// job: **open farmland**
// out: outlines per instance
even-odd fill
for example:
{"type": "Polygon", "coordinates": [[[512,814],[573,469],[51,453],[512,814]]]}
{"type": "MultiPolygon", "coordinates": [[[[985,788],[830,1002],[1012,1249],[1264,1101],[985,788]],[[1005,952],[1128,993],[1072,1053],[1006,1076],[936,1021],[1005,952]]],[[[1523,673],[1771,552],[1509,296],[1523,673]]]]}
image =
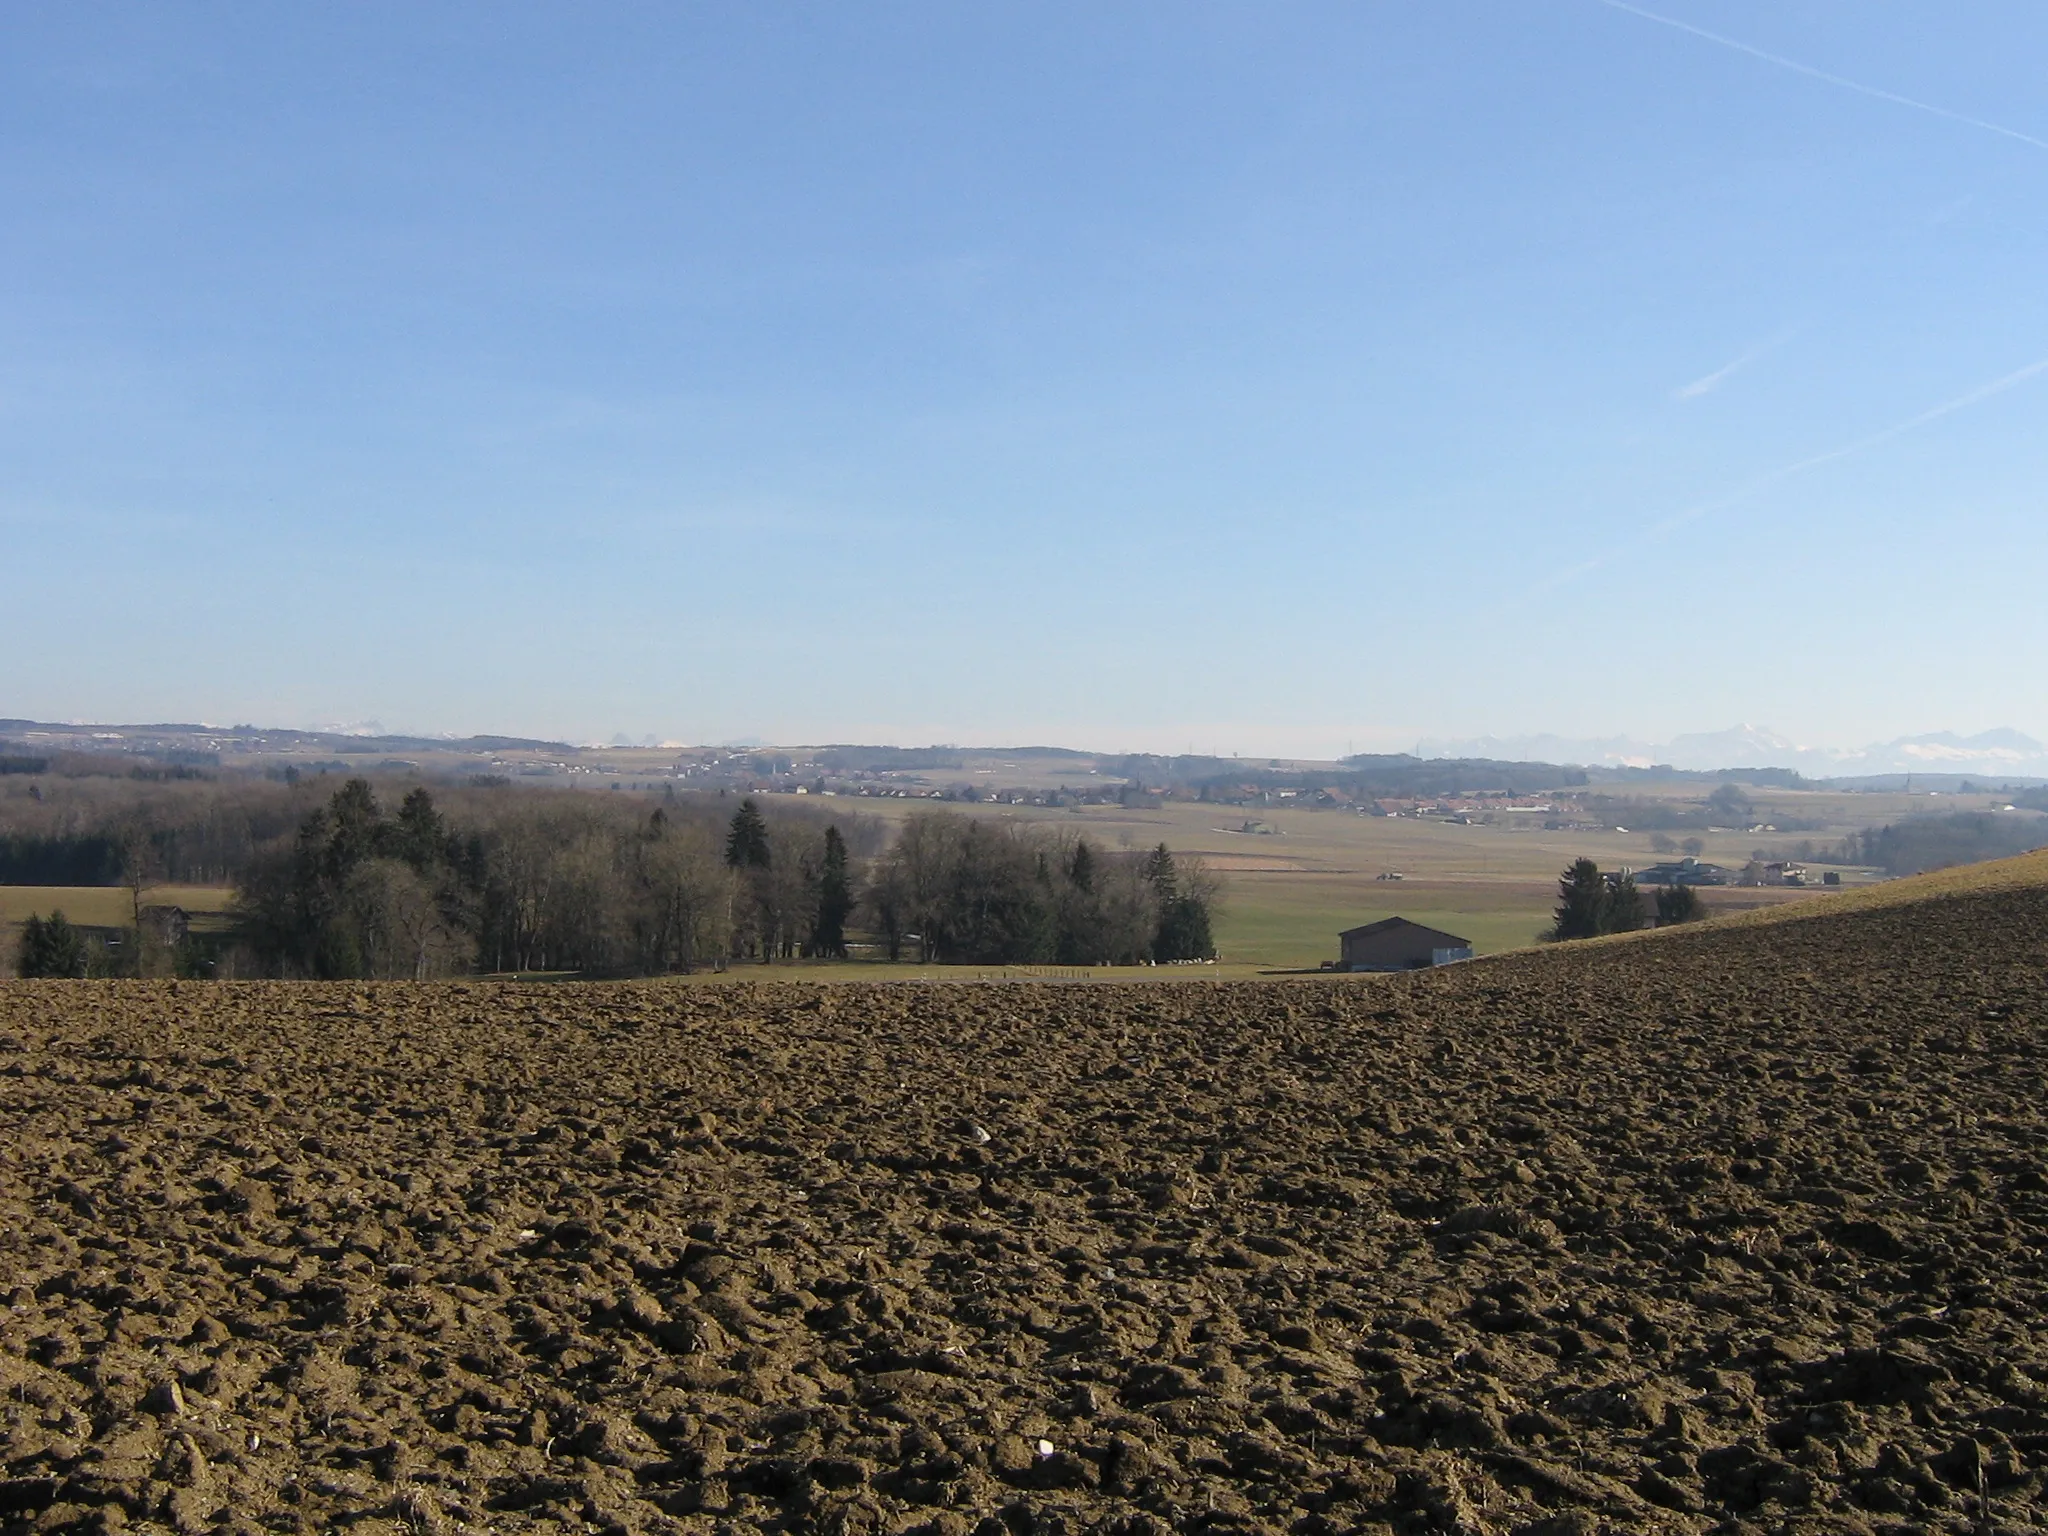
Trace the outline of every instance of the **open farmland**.
{"type": "MultiPolygon", "coordinates": [[[[1538,817],[1518,827],[1290,808],[1243,809],[1184,801],[1144,807],[1092,806],[1069,808],[947,804],[945,810],[1046,824],[1087,836],[1104,847],[1146,848],[1164,840],[1176,853],[1198,853],[1228,882],[1215,936],[1224,961],[1256,967],[1303,967],[1336,957],[1338,931],[1395,914],[1469,937],[1482,955],[1527,946],[1550,924],[1560,872],[1576,857],[1593,857],[1605,868],[1641,867],[1660,859],[1640,833],[1544,830],[1538,817]],[[1244,832],[1247,822],[1270,830],[1244,832]]],[[[1864,823],[1859,817],[1899,814],[1913,803],[1905,797],[1777,791],[1770,794],[1831,829],[1798,836],[1833,840],[1864,823]]],[[[1723,912],[1820,897],[1823,887],[1767,890],[1717,889],[1704,893],[1711,910],[1723,912]]],[[[1706,836],[1704,858],[1739,868],[1757,845],[1795,841],[1775,834],[1719,833],[1706,836]]],[[[896,819],[931,807],[917,800],[854,801],[860,810],[896,819]]],[[[1703,793],[1697,784],[1662,787],[1668,798],[1703,793]]],[[[1872,878],[1865,871],[1851,871],[1852,884],[1872,878]]]]}
{"type": "MultiPolygon", "coordinates": [[[[0,926],[17,925],[30,916],[45,916],[61,910],[70,921],[84,925],[114,927],[126,925],[132,920],[132,895],[126,886],[47,887],[43,886],[0,886],[0,926]]],[[[147,886],[142,893],[143,904],[178,905],[195,917],[224,918],[232,893],[222,886],[147,886]]]]}
{"type": "MultiPolygon", "coordinates": [[[[1939,804],[1944,810],[1989,808],[1997,797],[1753,788],[1754,814],[1765,827],[1783,821],[1784,831],[1711,831],[1703,821],[1706,782],[1645,780],[1590,807],[1562,797],[1551,810],[1490,808],[1486,799],[1468,801],[1470,824],[1445,815],[1387,817],[1334,808],[1310,809],[1292,800],[1238,807],[1176,799],[1056,806],[850,794],[760,796],[770,810],[847,817],[861,858],[878,854],[895,823],[931,811],[1026,823],[1088,837],[1098,850],[1143,850],[1163,841],[1178,853],[1200,854],[1229,883],[1215,933],[1227,976],[1313,966],[1334,956],[1338,931],[1396,914],[1467,936],[1483,955],[1525,946],[1549,923],[1559,873],[1572,859],[1588,855],[1610,870],[1661,859],[1652,843],[1698,835],[1710,860],[1738,868],[1759,848],[1785,858],[1833,849],[1845,834],[1939,804]],[[1643,810],[1681,813],[1685,824],[1661,833],[1580,825],[1575,830],[1544,830],[1544,820],[1582,819],[1595,811],[1616,820],[1643,810]]],[[[183,856],[183,878],[210,878],[222,884],[154,887],[144,899],[184,906],[203,935],[218,936],[227,928],[228,887],[250,847],[289,832],[340,785],[316,780],[293,790],[267,782],[263,788],[188,782],[161,791],[178,803],[158,812],[182,828],[179,846],[212,847],[207,861],[183,856]],[[248,818],[244,842],[207,840],[248,818]]],[[[125,925],[130,907],[125,887],[0,886],[0,966],[23,916],[60,907],[76,922],[108,927],[125,925]]],[[[538,792],[643,818],[672,803],[665,795],[621,787],[621,776],[593,771],[562,781],[608,788],[604,795],[538,792]]],[[[443,807],[466,824],[489,822],[509,805],[542,803],[502,782],[497,789],[435,786],[443,807]]],[[[108,816],[108,797],[132,792],[121,783],[65,779],[63,815],[108,816]]],[[[1705,899],[1716,912],[1822,895],[1818,888],[1710,891],[1705,899]]],[[[421,783],[409,769],[374,773],[376,793],[389,808],[421,783]]],[[[57,801],[35,802],[20,791],[9,803],[16,824],[60,814],[57,801]]],[[[687,791],[676,802],[724,822],[734,802],[687,791]]],[[[809,977],[874,975],[863,959],[852,966],[805,964],[809,977]]],[[[1039,777],[1005,764],[990,793],[1024,793],[1011,780],[1039,777]]],[[[1870,869],[1838,869],[1850,885],[1875,878],[1870,869]]],[[[231,955],[228,970],[249,974],[248,957],[231,955]]]]}
{"type": "Polygon", "coordinates": [[[1530,953],[1413,977],[1100,988],[17,983],[0,988],[0,1276],[0,1521],[7,1529],[813,1531],[1901,1531],[2037,1529],[2048,1450],[2048,1178],[2043,1175],[2048,859],[2041,856],[1735,922],[1530,953]]]}

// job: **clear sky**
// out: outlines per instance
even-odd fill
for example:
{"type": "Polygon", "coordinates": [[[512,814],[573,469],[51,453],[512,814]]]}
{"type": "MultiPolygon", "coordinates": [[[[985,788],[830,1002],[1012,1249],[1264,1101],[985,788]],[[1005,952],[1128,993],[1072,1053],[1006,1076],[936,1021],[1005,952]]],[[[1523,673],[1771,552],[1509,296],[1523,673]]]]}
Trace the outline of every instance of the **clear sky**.
{"type": "Polygon", "coordinates": [[[2028,0],[1658,0],[1351,0],[1330,4],[43,4],[4,0],[0,35],[0,716],[318,723],[608,738],[1013,742],[1254,753],[1394,749],[1426,735],[1672,733],[1756,721],[1820,744],[2008,724],[2048,738],[2048,366],[2048,248],[2048,8],[2028,0]]]}

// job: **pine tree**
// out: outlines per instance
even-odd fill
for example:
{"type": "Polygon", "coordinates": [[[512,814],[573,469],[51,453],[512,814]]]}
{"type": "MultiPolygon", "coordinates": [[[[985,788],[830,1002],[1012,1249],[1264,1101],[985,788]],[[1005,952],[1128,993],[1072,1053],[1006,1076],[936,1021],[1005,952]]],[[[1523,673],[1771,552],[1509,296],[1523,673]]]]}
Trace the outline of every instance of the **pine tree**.
{"type": "Polygon", "coordinates": [[[1069,882],[1077,889],[1084,892],[1092,892],[1094,884],[1095,858],[1091,846],[1084,838],[1076,843],[1067,871],[1069,882]]]}
{"type": "Polygon", "coordinates": [[[1168,847],[1163,841],[1148,855],[1145,868],[1145,877],[1151,884],[1163,907],[1172,901],[1177,894],[1178,880],[1174,860],[1168,847]]]}
{"type": "Polygon", "coordinates": [[[1658,890],[1654,901],[1659,926],[1667,926],[1701,920],[1708,914],[1696,888],[1690,885],[1668,885],[1658,890]]]}
{"type": "Polygon", "coordinates": [[[389,840],[389,830],[373,790],[366,780],[352,777],[332,798],[329,809],[330,837],[327,849],[327,873],[331,879],[345,879],[358,865],[382,853],[389,840]]]}
{"type": "Polygon", "coordinates": [[[1147,858],[1144,874],[1155,894],[1158,916],[1152,947],[1152,958],[1159,963],[1209,959],[1214,951],[1208,907],[1196,883],[1194,888],[1183,890],[1179,870],[1167,845],[1162,842],[1147,858]]]}
{"type": "Polygon", "coordinates": [[[770,846],[766,822],[756,802],[751,797],[743,800],[730,825],[726,846],[725,858],[728,867],[739,869],[767,869],[771,862],[770,846]]]}
{"type": "Polygon", "coordinates": [[[825,834],[817,913],[813,928],[811,948],[814,954],[843,959],[847,954],[845,923],[852,910],[853,900],[848,868],[848,854],[845,841],[836,827],[828,827],[825,834]]]}
{"type": "Polygon", "coordinates": [[[1200,898],[1190,893],[1174,896],[1162,911],[1158,934],[1154,947],[1154,959],[1163,963],[1204,960],[1211,958],[1215,952],[1208,909],[1200,898]]]}
{"type": "Polygon", "coordinates": [[[25,978],[83,978],[87,972],[87,952],[83,936],[68,921],[60,910],[54,910],[48,919],[29,917],[22,927],[17,966],[18,974],[25,978]]]}
{"type": "Polygon", "coordinates": [[[1640,892],[1631,875],[1623,874],[1613,881],[1608,887],[1601,932],[1606,933],[1634,932],[1642,928],[1646,919],[1645,907],[1640,892]]]}
{"type": "Polygon", "coordinates": [[[397,854],[416,870],[425,873],[446,861],[448,837],[446,825],[426,788],[418,786],[409,792],[401,804],[394,839],[397,854]]]}
{"type": "Polygon", "coordinates": [[[1575,861],[1564,873],[1559,886],[1560,904],[1555,910],[1551,937],[1558,940],[1570,940],[1594,937],[1604,932],[1608,892],[1606,884],[1594,860],[1581,858],[1575,861]]]}

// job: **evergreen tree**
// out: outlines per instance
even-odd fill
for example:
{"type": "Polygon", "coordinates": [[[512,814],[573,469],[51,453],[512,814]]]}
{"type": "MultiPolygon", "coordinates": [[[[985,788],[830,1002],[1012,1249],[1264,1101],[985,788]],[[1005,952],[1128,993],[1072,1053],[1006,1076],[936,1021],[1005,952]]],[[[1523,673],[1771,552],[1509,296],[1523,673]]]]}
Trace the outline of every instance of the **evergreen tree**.
{"type": "Polygon", "coordinates": [[[24,978],[83,978],[87,972],[87,952],[83,936],[68,921],[60,910],[53,910],[48,920],[30,916],[22,927],[17,966],[18,974],[24,978]]]}
{"type": "Polygon", "coordinates": [[[1601,931],[1605,933],[1633,932],[1643,928],[1646,918],[1645,907],[1640,892],[1631,875],[1623,874],[1609,884],[1601,931]]]}
{"type": "Polygon", "coordinates": [[[1162,910],[1158,932],[1154,947],[1154,959],[1163,963],[1208,960],[1215,952],[1207,904],[1194,894],[1184,893],[1175,896],[1162,910]]]}
{"type": "Polygon", "coordinates": [[[768,826],[754,798],[745,798],[730,823],[725,848],[725,865],[744,876],[745,902],[735,913],[730,935],[736,958],[757,946],[761,964],[772,961],[777,929],[774,895],[768,875],[773,862],[768,826]]]}
{"type": "Polygon", "coordinates": [[[825,834],[817,913],[813,928],[811,947],[814,954],[835,958],[846,958],[845,924],[853,905],[846,844],[837,827],[828,826],[825,834]]]}
{"type": "Polygon", "coordinates": [[[1570,940],[1594,937],[1604,932],[1607,902],[1607,886],[1594,860],[1582,858],[1575,861],[1564,873],[1559,886],[1560,903],[1555,910],[1551,937],[1558,940],[1570,940]]]}
{"type": "Polygon", "coordinates": [[[1098,867],[1094,850],[1085,838],[1077,840],[1064,863],[1065,885],[1053,893],[1051,904],[1056,915],[1057,929],[1054,959],[1062,964],[1086,964],[1101,958],[1102,897],[1097,893],[1098,867]]]}
{"type": "Polygon", "coordinates": [[[384,852],[389,839],[388,828],[372,788],[365,779],[352,778],[335,794],[330,802],[328,820],[330,829],[326,860],[328,877],[343,879],[362,863],[384,852]]]}
{"type": "Polygon", "coordinates": [[[1143,875],[1153,890],[1158,917],[1152,947],[1152,958],[1159,963],[1209,959],[1214,953],[1208,904],[1201,893],[1200,879],[1184,889],[1178,867],[1167,845],[1161,842],[1147,858],[1143,875]]]}
{"type": "Polygon", "coordinates": [[[1152,886],[1163,907],[1177,895],[1178,880],[1174,859],[1166,844],[1162,842],[1148,855],[1145,867],[1145,876],[1152,886]]]}
{"type": "Polygon", "coordinates": [[[767,869],[771,862],[770,845],[766,822],[756,802],[750,796],[742,802],[731,823],[726,844],[726,864],[736,869],[767,869]]]}
{"type": "Polygon", "coordinates": [[[1655,910],[1660,927],[1701,920],[1708,914],[1696,888],[1690,885],[1668,885],[1658,890],[1655,900],[1655,910]]]}
{"type": "Polygon", "coordinates": [[[418,786],[408,793],[401,805],[393,838],[397,855],[419,872],[425,873],[446,862],[449,853],[447,828],[427,789],[418,786]]]}

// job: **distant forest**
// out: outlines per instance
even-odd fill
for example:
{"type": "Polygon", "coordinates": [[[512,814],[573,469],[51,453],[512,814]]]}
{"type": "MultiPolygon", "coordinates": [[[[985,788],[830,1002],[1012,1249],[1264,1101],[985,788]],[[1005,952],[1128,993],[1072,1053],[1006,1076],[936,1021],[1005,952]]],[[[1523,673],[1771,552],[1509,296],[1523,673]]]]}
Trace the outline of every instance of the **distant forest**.
{"type": "Polygon", "coordinates": [[[427,978],[482,972],[563,971],[603,975],[655,975],[730,964],[849,955],[859,934],[890,959],[989,964],[1119,964],[1208,960],[1220,884],[1195,858],[1107,849],[1069,833],[929,809],[899,824],[807,803],[671,793],[659,801],[557,789],[514,789],[497,780],[436,789],[414,784],[387,798],[366,778],[303,784],[248,779],[151,781],[75,778],[8,789],[0,799],[0,884],[232,884],[235,888],[235,973],[310,978],[427,978]]]}
{"type": "Polygon", "coordinates": [[[1353,755],[1332,767],[1292,765],[1281,761],[1190,756],[1133,755],[1102,763],[1104,773],[1146,786],[1193,788],[1201,798],[1227,799],[1231,790],[1242,787],[1304,791],[1340,790],[1357,797],[1421,797],[1480,792],[1532,793],[1587,784],[1587,773],[1578,769],[1534,762],[1425,759],[1406,754],[1353,755]]]}
{"type": "MultiPolygon", "coordinates": [[[[2048,819],[2038,815],[1992,812],[1961,812],[1911,817],[1895,823],[1867,829],[1844,840],[1838,855],[1843,862],[1877,867],[1892,875],[1907,875],[2020,854],[2048,845],[2048,819]]],[[[2039,791],[2021,809],[2048,809],[2039,791]]]]}

